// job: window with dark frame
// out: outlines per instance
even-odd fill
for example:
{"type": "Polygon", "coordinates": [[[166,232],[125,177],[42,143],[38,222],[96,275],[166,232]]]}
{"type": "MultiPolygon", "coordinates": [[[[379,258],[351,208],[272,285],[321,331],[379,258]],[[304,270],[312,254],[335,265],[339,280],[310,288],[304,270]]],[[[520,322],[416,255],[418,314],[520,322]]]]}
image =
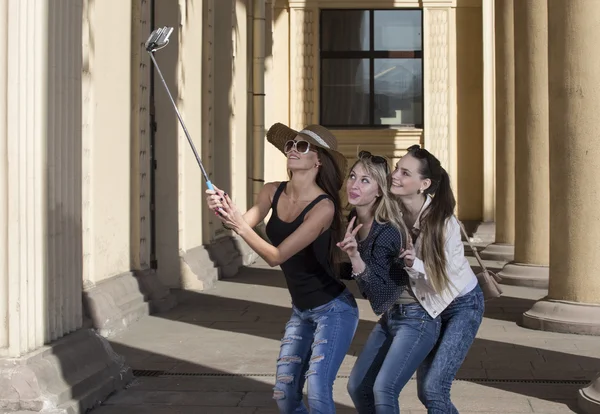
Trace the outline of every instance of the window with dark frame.
{"type": "Polygon", "coordinates": [[[358,128],[423,127],[423,92],[422,9],[367,10],[347,9],[322,9],[320,21],[320,124],[332,128],[358,128]]]}

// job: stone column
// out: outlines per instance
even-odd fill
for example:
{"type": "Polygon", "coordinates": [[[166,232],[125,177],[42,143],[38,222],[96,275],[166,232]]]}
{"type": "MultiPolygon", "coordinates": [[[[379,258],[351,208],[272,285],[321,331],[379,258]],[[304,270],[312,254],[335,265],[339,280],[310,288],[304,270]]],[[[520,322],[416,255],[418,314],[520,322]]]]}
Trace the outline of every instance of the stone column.
{"type": "Polygon", "coordinates": [[[291,127],[300,129],[311,123],[318,123],[318,105],[314,105],[318,99],[318,89],[316,83],[312,81],[317,77],[318,57],[318,38],[315,34],[318,30],[319,9],[310,7],[302,3],[299,7],[290,7],[290,73],[291,85],[290,97],[291,101],[290,118],[291,127]]]}
{"type": "MultiPolygon", "coordinates": [[[[274,56],[290,56],[292,33],[290,23],[290,10],[287,2],[273,1],[273,11],[270,19],[267,19],[266,37],[266,51],[270,51],[270,58],[265,59],[265,107],[269,109],[264,113],[266,129],[278,121],[290,125],[290,94],[295,85],[295,81],[290,80],[290,71],[293,64],[290,59],[274,58],[274,56]]],[[[265,182],[274,181],[284,181],[288,179],[286,158],[272,145],[265,145],[264,159],[269,161],[264,164],[265,182]]],[[[341,137],[337,135],[339,141],[341,146],[341,137]]]]}
{"type": "Polygon", "coordinates": [[[494,36],[494,0],[482,0],[482,9],[483,83],[483,202],[482,221],[473,236],[473,241],[480,243],[492,243],[495,238],[495,182],[494,178],[495,168],[495,103],[494,36]]]}
{"type": "MultiPolygon", "coordinates": [[[[0,281],[2,288],[0,334],[0,357],[18,358],[42,346],[54,332],[56,313],[55,304],[60,302],[60,295],[55,302],[49,303],[48,299],[54,299],[52,293],[60,280],[47,280],[46,252],[48,248],[48,240],[54,235],[46,230],[47,204],[52,195],[47,194],[48,179],[46,153],[48,135],[53,133],[54,126],[47,118],[49,94],[48,89],[48,46],[46,42],[48,31],[48,2],[29,0],[3,2],[0,8],[0,26],[5,34],[0,51],[0,85],[0,110],[0,225],[2,235],[0,239],[0,281]]],[[[2,393],[4,374],[2,361],[0,358],[0,411],[7,392],[2,393]]]]}
{"type": "Polygon", "coordinates": [[[494,0],[484,0],[482,4],[483,58],[484,95],[483,99],[484,113],[484,186],[483,211],[483,221],[489,223],[494,221],[494,138],[495,134],[494,127],[494,107],[495,105],[494,92],[494,0]]]}
{"type": "Polygon", "coordinates": [[[0,283],[3,287],[0,302],[0,412],[84,412],[131,380],[131,372],[106,340],[91,329],[83,329],[82,284],[82,144],[82,18],[84,14],[82,1],[10,0],[0,3],[0,22],[4,35],[0,51],[0,283]]]}
{"type": "Polygon", "coordinates": [[[547,19],[547,0],[514,1],[515,47],[515,165],[516,169],[515,194],[515,253],[514,262],[507,264],[500,273],[503,283],[544,288],[548,287],[549,237],[549,210],[548,89],[548,42],[547,19]]]}
{"type": "MultiPolygon", "coordinates": [[[[600,182],[594,179],[600,172],[600,141],[596,139],[600,123],[598,116],[600,109],[600,57],[597,53],[597,40],[600,36],[600,27],[597,23],[597,17],[600,13],[600,2],[593,0],[548,0],[550,159],[550,275],[548,296],[538,302],[524,314],[523,325],[532,329],[593,335],[600,335],[600,285],[597,280],[600,269],[600,182]]],[[[588,413],[600,411],[600,402],[597,392],[586,392],[599,388],[597,379],[590,387],[582,391],[581,403],[588,413]]]]}
{"type": "Polygon", "coordinates": [[[496,40],[496,182],[496,193],[495,197],[496,211],[496,227],[495,242],[482,251],[481,255],[484,259],[499,260],[512,260],[514,253],[515,226],[514,219],[515,193],[514,185],[515,181],[515,162],[514,155],[515,135],[514,44],[514,13],[513,6],[514,0],[496,0],[495,5],[496,40]]]}

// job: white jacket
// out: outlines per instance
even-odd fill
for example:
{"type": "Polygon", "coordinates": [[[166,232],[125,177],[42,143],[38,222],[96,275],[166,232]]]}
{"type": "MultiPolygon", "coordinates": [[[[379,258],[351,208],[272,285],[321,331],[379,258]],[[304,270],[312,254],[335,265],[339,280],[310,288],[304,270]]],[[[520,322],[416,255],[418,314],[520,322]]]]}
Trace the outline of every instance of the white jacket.
{"type": "MultiPolygon", "coordinates": [[[[410,279],[411,287],[415,297],[432,318],[439,316],[443,311],[456,297],[469,292],[478,285],[477,279],[464,254],[464,247],[462,242],[460,226],[457,218],[453,215],[447,220],[445,228],[445,245],[444,249],[447,263],[447,273],[451,283],[448,287],[439,294],[434,290],[426,273],[424,263],[421,259],[421,236],[418,237],[414,247],[416,256],[412,267],[405,267],[410,279]]],[[[419,222],[421,215],[431,202],[431,198],[428,196],[414,224],[413,229],[419,229],[419,222]]]]}

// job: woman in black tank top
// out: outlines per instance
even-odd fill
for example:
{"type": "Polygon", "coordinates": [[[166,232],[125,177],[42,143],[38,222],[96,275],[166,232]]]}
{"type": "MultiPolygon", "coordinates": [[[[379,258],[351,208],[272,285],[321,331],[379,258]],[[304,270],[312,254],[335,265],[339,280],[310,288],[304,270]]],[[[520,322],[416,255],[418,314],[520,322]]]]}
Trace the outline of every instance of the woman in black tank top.
{"type": "Polygon", "coordinates": [[[336,256],[340,253],[335,244],[343,235],[339,193],[346,168],[346,159],[337,149],[337,142],[332,133],[320,125],[311,125],[297,132],[281,124],[275,124],[267,134],[267,139],[286,155],[290,181],[266,184],[261,191],[254,206],[243,215],[239,212],[227,194],[215,187],[215,191],[207,190],[208,203],[226,227],[234,231],[271,266],[281,266],[292,298],[292,314],[285,331],[277,364],[277,378],[273,396],[281,413],[309,413],[302,400],[304,381],[308,381],[308,400],[310,413],[334,414],[333,383],[340,366],[349,348],[358,323],[358,310],[354,298],[339,279],[336,256]],[[264,219],[271,209],[273,213],[265,229],[272,245],[264,240],[252,229],[264,219]]]}

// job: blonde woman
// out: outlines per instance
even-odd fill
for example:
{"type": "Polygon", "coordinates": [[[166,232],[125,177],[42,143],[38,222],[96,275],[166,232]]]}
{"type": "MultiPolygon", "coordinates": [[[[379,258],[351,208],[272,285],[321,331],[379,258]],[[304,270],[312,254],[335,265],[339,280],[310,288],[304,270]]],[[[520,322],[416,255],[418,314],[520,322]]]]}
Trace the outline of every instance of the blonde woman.
{"type": "Polygon", "coordinates": [[[450,400],[450,389],[453,380],[475,338],[483,317],[484,309],[484,298],[476,277],[464,255],[459,223],[454,215],[455,201],[448,175],[437,158],[426,150],[416,145],[409,148],[407,154],[401,158],[392,174],[391,192],[398,197],[405,222],[410,230],[415,245],[404,250],[402,254],[411,282],[408,290],[414,302],[420,304],[432,318],[441,318],[441,332],[436,346],[417,370],[418,396],[430,414],[448,414],[459,413],[450,400]]]}
{"type": "Polygon", "coordinates": [[[358,413],[399,413],[398,396],[404,386],[436,343],[440,328],[439,318],[431,317],[419,303],[405,303],[403,295],[408,279],[400,253],[406,242],[407,232],[402,220],[398,204],[390,195],[388,182],[389,168],[386,159],[364,151],[359,154],[359,159],[352,167],[347,180],[348,199],[353,208],[346,236],[338,245],[349,257],[352,266],[345,273],[355,279],[362,293],[369,301],[375,313],[382,316],[371,333],[358,358],[349,378],[348,390],[358,413]]]}

